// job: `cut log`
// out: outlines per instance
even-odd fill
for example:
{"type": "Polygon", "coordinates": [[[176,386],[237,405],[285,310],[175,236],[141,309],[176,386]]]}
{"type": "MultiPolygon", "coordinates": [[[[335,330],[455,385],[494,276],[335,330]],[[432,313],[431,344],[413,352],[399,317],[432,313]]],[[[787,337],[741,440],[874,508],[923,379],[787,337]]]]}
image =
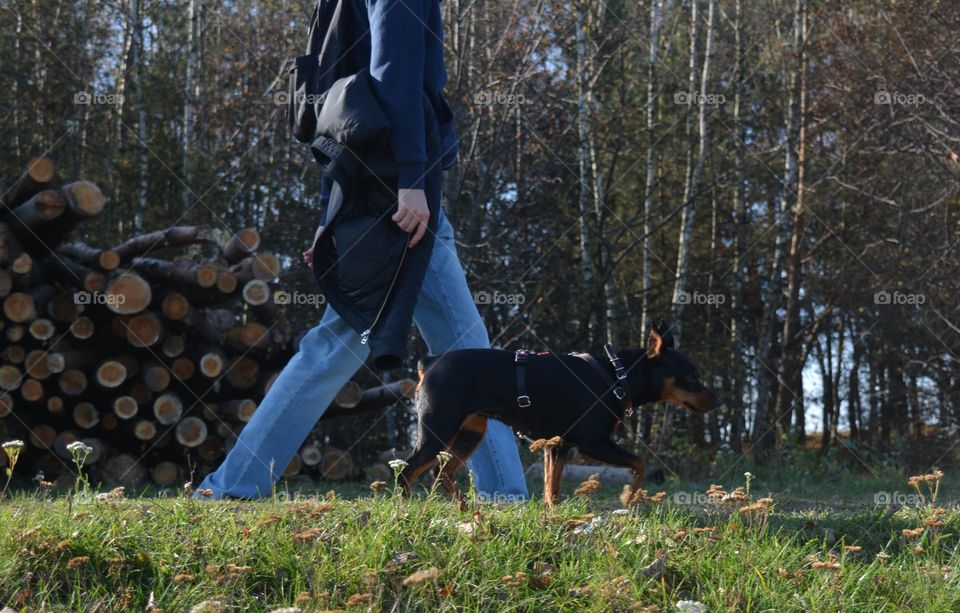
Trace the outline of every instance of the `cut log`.
{"type": "Polygon", "coordinates": [[[358,405],[362,398],[362,390],[357,382],[349,381],[338,391],[334,399],[334,405],[343,409],[350,409],[358,405]]]}
{"type": "Polygon", "coordinates": [[[139,420],[134,426],[133,432],[135,437],[139,440],[144,441],[150,441],[156,436],[157,432],[156,424],[152,421],[148,420],[139,420]]]}
{"type": "Polygon", "coordinates": [[[29,241],[31,235],[42,225],[61,216],[65,212],[67,205],[65,198],[58,192],[54,190],[42,190],[17,207],[4,220],[14,233],[21,236],[22,241],[24,234],[29,241]]]}
{"type": "Polygon", "coordinates": [[[203,350],[204,352],[201,357],[199,365],[201,373],[206,377],[211,379],[219,377],[223,373],[226,361],[225,356],[222,351],[217,348],[209,348],[203,350]]]}
{"type": "Polygon", "coordinates": [[[235,326],[228,331],[225,340],[228,348],[241,352],[251,349],[258,348],[265,348],[270,345],[269,338],[266,327],[258,322],[250,322],[240,326],[235,326]]]}
{"type": "Polygon", "coordinates": [[[282,478],[290,478],[295,476],[300,473],[302,466],[302,462],[297,452],[293,456],[282,474],[282,478]]]}
{"type": "Polygon", "coordinates": [[[105,289],[107,307],[113,312],[119,314],[135,314],[144,310],[150,303],[152,296],[150,285],[141,277],[133,272],[124,272],[111,280],[105,289]]]}
{"type": "Polygon", "coordinates": [[[325,479],[336,480],[344,479],[352,475],[354,471],[354,465],[351,457],[349,453],[332,447],[327,447],[323,453],[323,459],[321,469],[321,474],[325,479]]]}
{"type": "Polygon", "coordinates": [[[170,393],[166,393],[157,397],[153,405],[153,412],[159,425],[173,425],[182,417],[183,411],[183,406],[181,400],[176,394],[170,393]]]}
{"type": "Polygon", "coordinates": [[[174,375],[181,381],[186,381],[192,378],[196,370],[193,360],[185,357],[181,357],[174,360],[170,367],[174,375]]]}
{"type": "Polygon", "coordinates": [[[37,448],[49,451],[53,451],[54,442],[57,436],[57,432],[52,426],[45,424],[38,424],[30,428],[30,444],[37,448]]]}
{"type": "Polygon", "coordinates": [[[41,381],[31,378],[27,378],[23,383],[20,388],[21,397],[28,402],[38,402],[42,400],[44,396],[44,389],[41,381]]]}
{"type": "Polygon", "coordinates": [[[191,416],[182,419],[177,425],[175,429],[175,436],[177,441],[183,446],[189,448],[195,448],[202,444],[206,438],[208,433],[206,424],[199,418],[191,416]]]}
{"type": "Polygon", "coordinates": [[[83,371],[74,369],[68,369],[59,374],[58,381],[59,389],[65,394],[69,396],[78,396],[86,390],[87,386],[87,378],[83,371]]]}
{"type": "Polygon", "coordinates": [[[13,285],[11,276],[7,271],[0,268],[0,297],[4,297],[8,295],[12,290],[13,285]]]}
{"type": "Polygon", "coordinates": [[[31,336],[36,340],[45,341],[53,337],[56,331],[54,324],[51,320],[44,318],[40,318],[31,322],[28,329],[31,336]]]}
{"type": "Polygon", "coordinates": [[[171,375],[167,367],[158,363],[149,363],[142,368],[141,376],[143,381],[149,390],[155,392],[162,392],[168,388],[171,380],[171,375]]]}
{"type": "Polygon", "coordinates": [[[30,161],[24,173],[9,187],[0,193],[0,199],[5,207],[12,208],[30,198],[38,192],[51,186],[55,176],[55,164],[47,157],[37,157],[30,161]]]}
{"type": "Polygon", "coordinates": [[[113,411],[120,419],[129,420],[136,416],[139,406],[135,398],[129,395],[123,395],[114,399],[113,404],[113,411]]]}
{"type": "Polygon", "coordinates": [[[201,459],[210,462],[216,461],[225,455],[225,446],[222,439],[214,436],[208,435],[205,441],[197,448],[197,452],[201,459]]]}
{"type": "Polygon", "coordinates": [[[322,453],[319,447],[313,444],[306,444],[300,449],[299,454],[302,462],[305,466],[312,467],[319,465],[323,459],[322,453]]]}
{"type": "Polygon", "coordinates": [[[20,323],[30,322],[38,316],[32,299],[28,294],[21,292],[13,292],[4,299],[3,306],[3,312],[7,319],[13,322],[20,323]]]}
{"type": "Polygon", "coordinates": [[[95,325],[92,320],[84,316],[80,316],[70,325],[70,333],[75,339],[84,340],[92,337],[95,330],[95,325]]]}
{"type": "Polygon", "coordinates": [[[322,419],[327,419],[355,415],[361,412],[379,410],[386,408],[405,398],[412,398],[416,389],[416,382],[410,379],[405,379],[366,390],[361,393],[360,401],[352,406],[345,407],[337,405],[336,401],[322,414],[322,419]]]}
{"type": "Polygon", "coordinates": [[[180,335],[170,335],[165,338],[161,346],[161,351],[166,357],[173,358],[180,356],[184,352],[186,345],[184,337],[180,335]]]}
{"type": "Polygon", "coordinates": [[[227,262],[232,264],[253,253],[259,248],[260,242],[260,234],[253,228],[245,228],[240,230],[229,239],[222,249],[222,256],[227,262]]]}
{"type": "Polygon", "coordinates": [[[187,319],[192,310],[189,301],[181,294],[177,292],[172,292],[164,296],[161,306],[161,310],[164,316],[173,321],[181,321],[187,319]]]}
{"type": "Polygon", "coordinates": [[[254,386],[259,378],[259,365],[253,360],[245,356],[238,356],[230,360],[227,369],[227,379],[231,386],[239,390],[245,390],[254,386]]]}
{"type": "Polygon", "coordinates": [[[98,268],[103,271],[109,272],[117,268],[120,262],[119,256],[115,251],[99,249],[78,241],[58,246],[56,250],[57,254],[70,258],[86,266],[98,268]]]}
{"type": "Polygon", "coordinates": [[[231,294],[235,292],[238,286],[238,281],[236,275],[228,271],[220,271],[217,276],[216,285],[217,289],[224,294],[231,294]]]}
{"type": "Polygon", "coordinates": [[[51,373],[47,365],[47,353],[45,350],[37,349],[29,352],[25,357],[23,364],[27,375],[36,379],[41,380],[49,378],[51,373]]]}
{"type": "Polygon", "coordinates": [[[247,282],[244,286],[242,293],[243,298],[246,303],[252,306],[258,306],[263,305],[272,300],[272,297],[269,286],[264,280],[254,279],[247,282]]]}
{"type": "Polygon", "coordinates": [[[134,456],[127,454],[119,454],[109,459],[106,463],[103,473],[104,480],[109,484],[122,486],[129,490],[133,490],[141,485],[146,481],[147,475],[146,469],[143,466],[134,456]]]}
{"type": "Polygon", "coordinates": [[[131,263],[131,268],[146,278],[173,286],[184,285],[193,285],[203,288],[212,288],[216,283],[218,272],[213,266],[198,264],[187,261],[171,261],[154,258],[140,257],[134,257],[131,263]]]}
{"type": "Polygon", "coordinates": [[[37,229],[36,236],[46,252],[52,246],[59,245],[80,222],[102,212],[105,205],[105,199],[99,188],[94,184],[87,181],[77,181],[63,186],[60,191],[66,202],[67,207],[63,215],[59,216],[55,222],[48,223],[37,229]]]}
{"type": "Polygon", "coordinates": [[[96,371],[96,380],[102,387],[109,388],[115,388],[120,386],[127,378],[127,369],[122,363],[116,360],[107,360],[100,364],[96,371]]]}
{"type": "Polygon", "coordinates": [[[144,383],[134,383],[130,389],[130,394],[137,402],[141,406],[145,406],[151,402],[153,395],[153,391],[144,383]]]}
{"type": "Polygon", "coordinates": [[[11,364],[22,364],[26,356],[24,348],[18,345],[11,345],[0,352],[0,359],[11,364]]]}
{"type": "Polygon", "coordinates": [[[74,296],[74,300],[77,304],[86,305],[94,304],[95,299],[100,299],[100,297],[91,295],[103,291],[108,280],[104,273],[89,267],[63,254],[52,254],[40,260],[41,269],[46,276],[61,283],[82,291],[74,296]]]}
{"type": "Polygon", "coordinates": [[[172,462],[164,460],[156,464],[151,470],[151,476],[153,483],[161,487],[170,487],[176,485],[179,480],[179,469],[177,465],[172,462]]]}
{"type": "Polygon", "coordinates": [[[136,315],[129,320],[126,325],[126,336],[127,340],[132,346],[141,348],[146,347],[150,347],[158,343],[162,337],[164,331],[162,322],[158,316],[147,310],[136,315]]]}
{"type": "Polygon", "coordinates": [[[0,368],[0,389],[11,391],[17,389],[21,384],[23,376],[20,369],[13,365],[2,365],[0,368]]]}
{"type": "Polygon", "coordinates": [[[76,425],[83,429],[89,429],[94,427],[99,421],[99,413],[93,404],[89,402],[80,402],[74,407],[73,414],[73,420],[76,425]]]}
{"type": "Polygon", "coordinates": [[[251,399],[240,399],[224,402],[219,405],[219,412],[222,418],[230,419],[244,423],[248,423],[257,409],[257,402],[251,399]]]}
{"type": "Polygon", "coordinates": [[[47,399],[46,405],[48,413],[58,414],[63,412],[64,408],[64,404],[63,399],[59,396],[52,396],[47,399]]]}
{"type": "Polygon", "coordinates": [[[165,230],[153,232],[134,237],[117,246],[112,249],[117,255],[121,261],[129,261],[138,256],[143,256],[156,250],[172,247],[180,247],[195,244],[210,243],[210,238],[207,233],[192,226],[175,226],[165,230]]]}
{"type": "Polygon", "coordinates": [[[10,342],[15,343],[20,342],[24,337],[26,333],[24,326],[20,325],[11,325],[6,328],[5,335],[10,342]]]}

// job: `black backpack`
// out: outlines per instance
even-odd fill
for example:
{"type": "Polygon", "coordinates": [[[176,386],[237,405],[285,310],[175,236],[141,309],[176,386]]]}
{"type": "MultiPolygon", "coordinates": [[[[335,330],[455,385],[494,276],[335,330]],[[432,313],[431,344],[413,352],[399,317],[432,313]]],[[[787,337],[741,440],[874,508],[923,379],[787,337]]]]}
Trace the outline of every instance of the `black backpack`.
{"type": "Polygon", "coordinates": [[[345,11],[349,11],[350,0],[318,0],[314,9],[309,30],[306,54],[295,58],[289,72],[288,99],[288,121],[295,138],[304,143],[311,143],[315,138],[318,117],[327,91],[334,82],[343,77],[355,73],[357,67],[352,66],[349,55],[350,43],[350,33],[348,29],[348,20],[344,19],[345,11]]]}

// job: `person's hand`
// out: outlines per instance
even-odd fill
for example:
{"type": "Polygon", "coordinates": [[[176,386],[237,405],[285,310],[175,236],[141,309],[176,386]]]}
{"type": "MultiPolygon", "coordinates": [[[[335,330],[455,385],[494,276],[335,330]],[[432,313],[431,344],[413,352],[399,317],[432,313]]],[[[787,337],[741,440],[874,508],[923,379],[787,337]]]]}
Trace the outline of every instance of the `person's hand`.
{"type": "Polygon", "coordinates": [[[319,225],[317,229],[312,243],[309,249],[303,252],[302,254],[306,263],[308,268],[312,269],[313,265],[313,255],[316,244],[325,226],[319,225]]]}
{"type": "Polygon", "coordinates": [[[422,238],[426,231],[430,214],[426,199],[424,189],[398,189],[398,211],[391,218],[405,232],[414,233],[409,243],[409,247],[414,247],[422,238]]]}

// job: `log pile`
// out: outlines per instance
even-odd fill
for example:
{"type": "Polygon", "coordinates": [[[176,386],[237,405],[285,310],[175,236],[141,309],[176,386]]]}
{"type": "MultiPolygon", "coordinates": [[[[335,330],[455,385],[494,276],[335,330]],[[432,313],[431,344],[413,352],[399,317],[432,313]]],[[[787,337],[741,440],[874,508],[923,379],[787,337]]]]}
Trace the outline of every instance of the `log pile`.
{"type": "MultiPolygon", "coordinates": [[[[283,306],[273,297],[280,265],[277,256],[261,248],[258,231],[248,227],[227,238],[198,227],[179,226],[135,236],[103,248],[76,239],[78,224],[102,213],[107,202],[95,184],[86,181],[62,182],[51,159],[35,158],[20,177],[0,183],[0,442],[20,438],[28,444],[20,461],[43,476],[67,486],[72,478],[68,444],[79,439],[94,449],[84,462],[93,480],[136,487],[150,480],[161,487],[178,485],[218,466],[297,345],[283,306]]],[[[382,409],[413,395],[414,382],[406,380],[364,391],[355,381],[345,385],[324,417],[339,417],[382,409]]],[[[358,468],[349,453],[323,445],[310,436],[284,472],[337,479],[357,476],[358,468]]]]}

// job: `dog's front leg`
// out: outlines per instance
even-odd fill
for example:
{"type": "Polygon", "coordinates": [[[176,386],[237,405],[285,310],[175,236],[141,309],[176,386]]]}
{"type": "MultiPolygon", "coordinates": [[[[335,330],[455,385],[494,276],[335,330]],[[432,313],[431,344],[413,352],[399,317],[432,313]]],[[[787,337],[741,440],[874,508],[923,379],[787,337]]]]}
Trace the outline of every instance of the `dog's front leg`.
{"type": "Polygon", "coordinates": [[[568,448],[564,444],[552,447],[548,447],[544,449],[544,499],[548,507],[554,507],[559,501],[559,493],[561,476],[567,459],[568,448]]]}

